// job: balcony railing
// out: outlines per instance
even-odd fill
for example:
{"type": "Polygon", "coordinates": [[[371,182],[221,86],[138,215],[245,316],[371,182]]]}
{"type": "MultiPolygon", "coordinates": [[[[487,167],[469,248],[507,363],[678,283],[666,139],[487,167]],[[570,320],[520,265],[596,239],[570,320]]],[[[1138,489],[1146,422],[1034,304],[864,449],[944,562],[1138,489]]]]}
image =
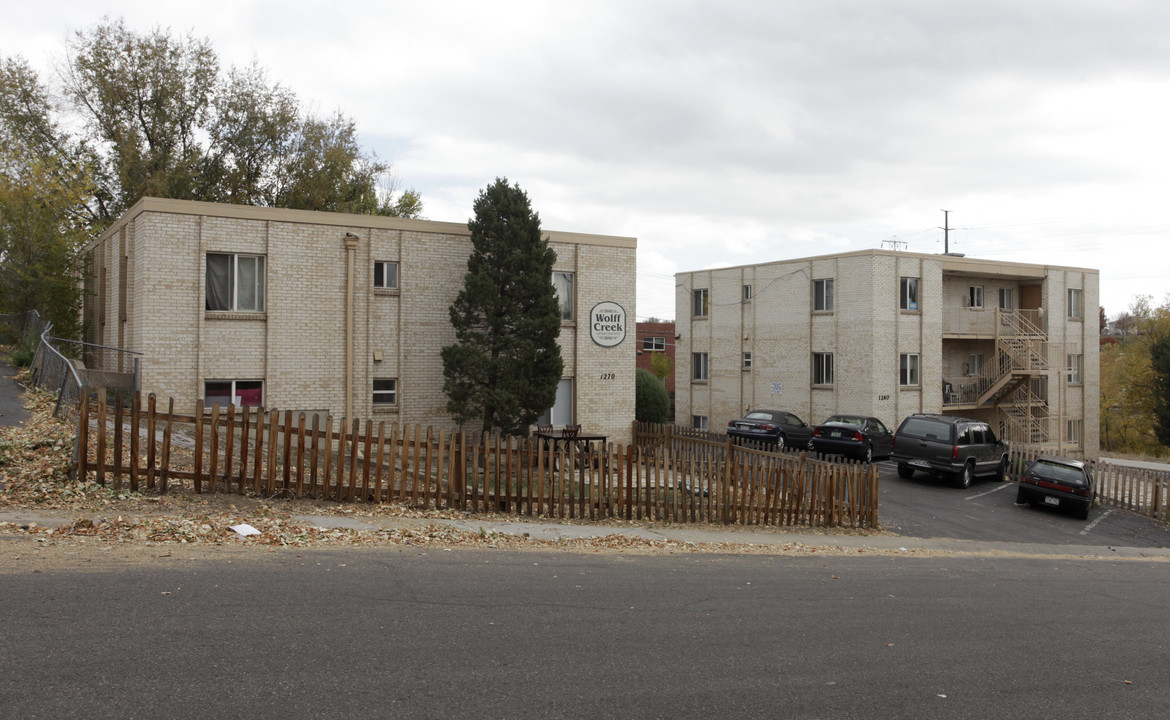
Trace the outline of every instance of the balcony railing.
{"type": "Polygon", "coordinates": [[[997,337],[1013,336],[1033,337],[1046,334],[1046,319],[1042,310],[1032,310],[964,307],[946,306],[943,311],[942,333],[949,336],[997,337]]]}

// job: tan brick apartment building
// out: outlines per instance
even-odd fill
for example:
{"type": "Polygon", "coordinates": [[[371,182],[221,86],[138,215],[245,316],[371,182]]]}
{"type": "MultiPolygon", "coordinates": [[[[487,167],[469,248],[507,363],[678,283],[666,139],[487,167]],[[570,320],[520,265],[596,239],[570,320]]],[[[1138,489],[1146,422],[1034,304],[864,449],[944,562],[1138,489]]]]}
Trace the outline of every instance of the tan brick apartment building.
{"type": "Polygon", "coordinates": [[[1043,443],[1096,457],[1099,434],[1098,324],[1099,280],[1098,270],[982,260],[959,256],[872,250],[677,274],[676,323],[677,334],[676,395],[678,421],[719,431],[750,408],[786,409],[814,424],[837,412],[872,415],[893,426],[913,412],[945,412],[987,420],[1009,441],[1043,443]]]}
{"type": "MultiPolygon", "coordinates": [[[[297,411],[317,411],[410,424],[454,426],[446,412],[440,349],[455,340],[447,310],[462,286],[471,244],[466,224],[144,198],[87,248],[92,267],[85,308],[88,342],[142,352],[141,388],[171,398],[186,412],[199,398],[297,411]]],[[[561,350],[566,369],[550,419],[558,425],[574,423],[617,440],[628,440],[634,408],[635,239],[561,232],[545,232],[557,254],[553,282],[562,300],[561,350]],[[590,311],[606,302],[605,333],[591,332],[590,311]],[[631,330],[615,332],[615,305],[631,330]]],[[[87,358],[87,366],[116,371],[127,371],[125,354],[94,350],[87,358]]]]}

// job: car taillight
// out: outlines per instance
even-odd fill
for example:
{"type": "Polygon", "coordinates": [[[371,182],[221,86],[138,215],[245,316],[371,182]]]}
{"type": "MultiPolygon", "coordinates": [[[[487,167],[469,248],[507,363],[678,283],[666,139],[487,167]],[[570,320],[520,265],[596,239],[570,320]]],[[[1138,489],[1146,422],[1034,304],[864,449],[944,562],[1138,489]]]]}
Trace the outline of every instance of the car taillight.
{"type": "Polygon", "coordinates": [[[862,442],[865,440],[864,439],[860,432],[855,432],[853,438],[853,439],[858,442],[862,442]]]}
{"type": "Polygon", "coordinates": [[[776,427],[770,424],[764,424],[760,426],[761,431],[762,430],[771,430],[775,428],[776,427]]]}
{"type": "Polygon", "coordinates": [[[733,420],[731,421],[729,421],[727,425],[730,428],[734,428],[735,426],[735,421],[733,420]]]}
{"type": "Polygon", "coordinates": [[[813,436],[816,437],[820,437],[821,433],[819,428],[815,428],[813,432],[813,436]]]}
{"type": "Polygon", "coordinates": [[[952,454],[952,459],[958,459],[959,457],[959,453],[958,446],[954,444],[952,454]]]}

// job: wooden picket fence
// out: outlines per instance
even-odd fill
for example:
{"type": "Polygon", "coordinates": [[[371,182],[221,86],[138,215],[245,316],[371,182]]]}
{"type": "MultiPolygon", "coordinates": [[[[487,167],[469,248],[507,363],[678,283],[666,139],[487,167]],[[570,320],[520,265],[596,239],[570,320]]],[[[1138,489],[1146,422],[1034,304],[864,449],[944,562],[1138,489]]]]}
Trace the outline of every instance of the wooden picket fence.
{"type": "Polygon", "coordinates": [[[450,508],[473,512],[499,512],[531,517],[820,526],[877,527],[877,466],[822,461],[740,447],[730,443],[678,436],[667,442],[583,448],[569,443],[555,449],[538,439],[472,434],[445,429],[329,418],[288,411],[197,405],[191,415],[176,414],[172,398],[163,412],[152,393],[143,408],[138,395],[114,394],[112,403],[98,401],[107,394],[85,395],[79,409],[75,474],[118,489],[164,493],[180,489],[268,497],[318,498],[338,501],[400,503],[422,508],[450,508]],[[184,463],[175,462],[179,452],[188,456],[184,463]]]}
{"type": "MultiPolygon", "coordinates": [[[[1098,499],[1101,505],[1122,508],[1165,522],[1170,520],[1170,472],[1135,467],[1099,459],[1085,461],[1096,483],[1098,499]]],[[[1025,446],[1012,446],[1009,464],[1011,477],[1015,479],[1031,461],[1042,455],[1053,455],[1052,448],[1025,446]]]]}

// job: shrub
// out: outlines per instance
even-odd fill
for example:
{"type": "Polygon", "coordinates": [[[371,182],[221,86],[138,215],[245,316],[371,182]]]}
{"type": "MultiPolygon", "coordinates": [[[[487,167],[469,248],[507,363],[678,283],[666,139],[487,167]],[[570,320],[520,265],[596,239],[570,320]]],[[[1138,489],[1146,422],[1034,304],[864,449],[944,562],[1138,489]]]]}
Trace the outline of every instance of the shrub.
{"type": "Polygon", "coordinates": [[[635,415],[637,420],[642,422],[665,423],[669,420],[670,400],[669,395],[663,382],[652,373],[643,369],[637,369],[636,374],[636,402],[635,415]]]}

